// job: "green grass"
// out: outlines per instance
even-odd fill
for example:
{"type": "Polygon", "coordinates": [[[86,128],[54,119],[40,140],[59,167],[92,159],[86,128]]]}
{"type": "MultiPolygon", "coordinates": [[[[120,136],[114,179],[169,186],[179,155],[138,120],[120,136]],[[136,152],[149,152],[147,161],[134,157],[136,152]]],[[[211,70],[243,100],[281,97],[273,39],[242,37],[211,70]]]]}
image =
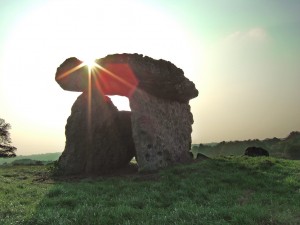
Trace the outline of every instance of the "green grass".
{"type": "Polygon", "coordinates": [[[157,225],[168,224],[240,224],[258,224],[262,225],[281,224],[300,224],[300,161],[293,161],[270,158],[227,157],[203,161],[191,164],[172,167],[155,174],[141,175],[135,174],[112,177],[105,177],[78,179],[66,181],[43,180],[48,170],[45,166],[20,166],[0,168],[0,224],[30,224],[34,225],[43,224],[70,224],[74,225],[79,224],[106,224],[153,224],[157,225]]]}
{"type": "Polygon", "coordinates": [[[11,158],[0,158],[0,165],[1,165],[5,163],[12,163],[13,161],[27,159],[35,160],[40,161],[54,161],[58,159],[60,157],[61,153],[62,152],[58,152],[56,153],[52,153],[38,154],[22,156],[22,155],[11,158]]]}

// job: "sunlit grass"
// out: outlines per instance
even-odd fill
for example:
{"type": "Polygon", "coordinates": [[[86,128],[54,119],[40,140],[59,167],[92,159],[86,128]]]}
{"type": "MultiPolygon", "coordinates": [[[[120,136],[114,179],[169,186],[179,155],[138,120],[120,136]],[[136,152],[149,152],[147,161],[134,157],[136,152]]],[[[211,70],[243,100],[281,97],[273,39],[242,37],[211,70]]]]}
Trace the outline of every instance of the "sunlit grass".
{"type": "Polygon", "coordinates": [[[50,180],[42,181],[38,178],[45,176],[47,168],[43,166],[0,168],[0,224],[118,224],[250,224],[300,224],[300,162],[268,158],[228,157],[204,161],[192,164],[173,167],[156,174],[140,175],[135,174],[119,177],[88,178],[77,180],[54,182],[50,180]]]}

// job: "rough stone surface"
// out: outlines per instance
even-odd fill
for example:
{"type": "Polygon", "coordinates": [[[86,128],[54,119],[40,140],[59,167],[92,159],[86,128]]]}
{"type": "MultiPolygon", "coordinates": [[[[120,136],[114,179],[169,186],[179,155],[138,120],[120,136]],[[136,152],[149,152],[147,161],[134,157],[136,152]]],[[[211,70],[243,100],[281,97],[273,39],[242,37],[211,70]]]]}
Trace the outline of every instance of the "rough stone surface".
{"type": "MultiPolygon", "coordinates": [[[[198,91],[195,87],[194,83],[189,80],[184,76],[184,72],[169,61],[161,60],[156,60],[149,57],[137,54],[114,54],[96,60],[97,64],[104,68],[108,68],[114,72],[114,76],[106,76],[105,82],[103,82],[103,77],[104,71],[98,68],[93,71],[93,78],[101,87],[103,94],[130,96],[134,90],[124,92],[123,88],[115,88],[115,86],[126,86],[126,82],[133,87],[131,89],[137,88],[138,90],[142,90],[156,97],[172,101],[187,102],[198,95],[198,91]],[[136,79],[137,80],[132,79],[132,72],[136,79]],[[125,83],[119,81],[124,79],[125,83]]],[[[73,57],[66,60],[61,64],[56,73],[56,80],[63,89],[73,91],[85,91],[88,87],[87,83],[88,71],[87,67],[79,60],[73,57]],[[71,69],[78,66],[77,70],[73,70],[71,69]]]]}
{"type": "Polygon", "coordinates": [[[245,151],[245,155],[248,156],[254,157],[259,156],[269,156],[269,152],[266,150],[260,147],[248,147],[245,151]]]}
{"type": "Polygon", "coordinates": [[[120,63],[129,64],[133,71],[138,81],[138,89],[146,92],[150,94],[159,98],[175,101],[183,102],[187,102],[198,95],[198,91],[195,87],[194,83],[185,77],[183,71],[170,62],[162,59],[158,60],[153,59],[149,57],[138,54],[114,54],[101,59],[96,60],[97,63],[104,66],[111,63],[120,63]]]}
{"type": "Polygon", "coordinates": [[[134,93],[130,100],[130,104],[132,115],[132,126],[134,143],[137,150],[136,154],[139,167],[139,171],[154,171],[172,164],[181,162],[185,162],[192,159],[189,153],[191,146],[191,137],[193,118],[191,113],[189,104],[176,102],[162,99],[150,95],[145,92],[140,91],[134,93]]]}
{"type": "Polygon", "coordinates": [[[73,57],[66,59],[57,69],[55,77],[56,82],[60,85],[62,89],[70,91],[85,92],[88,88],[88,68],[87,66],[83,64],[83,62],[78,59],[74,57],[73,57]]]}
{"type": "Polygon", "coordinates": [[[85,173],[89,174],[104,173],[112,169],[119,168],[129,163],[135,154],[133,141],[131,137],[130,112],[118,112],[117,108],[112,103],[109,98],[100,95],[96,93],[92,94],[91,105],[91,110],[89,114],[88,95],[84,93],[78,97],[73,106],[71,115],[68,119],[65,132],[66,136],[66,145],[63,153],[59,160],[59,165],[64,175],[79,174],[85,173]]]}

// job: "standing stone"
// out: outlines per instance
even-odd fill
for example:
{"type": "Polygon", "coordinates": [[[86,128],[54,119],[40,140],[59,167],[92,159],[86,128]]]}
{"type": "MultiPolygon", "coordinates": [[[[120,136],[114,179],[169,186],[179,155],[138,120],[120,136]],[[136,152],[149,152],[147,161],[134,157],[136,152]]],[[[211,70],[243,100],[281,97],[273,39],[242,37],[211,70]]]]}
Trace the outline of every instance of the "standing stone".
{"type": "Polygon", "coordinates": [[[134,143],[137,150],[136,155],[139,167],[139,171],[154,171],[172,164],[181,162],[185,162],[191,159],[189,152],[191,145],[191,136],[193,120],[193,117],[190,111],[190,107],[188,103],[183,103],[161,99],[153,96],[142,91],[136,91],[130,99],[130,104],[132,115],[132,126],[134,143]]]}
{"type": "Polygon", "coordinates": [[[59,167],[61,168],[64,175],[79,174],[95,174],[108,172],[109,170],[119,168],[129,163],[135,154],[134,145],[131,137],[130,117],[130,113],[120,113],[112,103],[109,98],[101,95],[96,92],[93,92],[91,98],[91,107],[88,106],[88,94],[85,92],[80,95],[73,105],[71,115],[68,119],[65,132],[66,136],[66,145],[63,153],[59,160],[59,167]]]}

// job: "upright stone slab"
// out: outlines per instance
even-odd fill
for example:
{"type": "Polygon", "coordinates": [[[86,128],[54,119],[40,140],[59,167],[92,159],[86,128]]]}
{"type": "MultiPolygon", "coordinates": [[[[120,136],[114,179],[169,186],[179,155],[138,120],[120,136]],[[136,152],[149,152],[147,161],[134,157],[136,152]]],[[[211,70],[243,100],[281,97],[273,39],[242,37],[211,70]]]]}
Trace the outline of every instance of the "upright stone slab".
{"type": "Polygon", "coordinates": [[[154,171],[172,164],[181,162],[185,162],[191,159],[189,153],[191,146],[191,136],[193,120],[193,117],[190,111],[190,107],[188,103],[183,103],[161,99],[153,96],[142,91],[136,91],[130,99],[130,104],[132,115],[132,122],[133,138],[136,149],[136,155],[139,167],[139,171],[154,171]]]}
{"type": "Polygon", "coordinates": [[[112,103],[109,98],[100,95],[96,92],[92,93],[90,108],[88,104],[88,94],[85,92],[79,96],[72,107],[72,113],[68,119],[65,132],[66,136],[66,145],[64,151],[59,159],[59,165],[64,175],[81,174],[95,174],[104,173],[114,169],[119,168],[129,163],[129,162],[135,154],[134,146],[132,138],[131,139],[130,113],[119,112],[115,106],[112,103]]]}

